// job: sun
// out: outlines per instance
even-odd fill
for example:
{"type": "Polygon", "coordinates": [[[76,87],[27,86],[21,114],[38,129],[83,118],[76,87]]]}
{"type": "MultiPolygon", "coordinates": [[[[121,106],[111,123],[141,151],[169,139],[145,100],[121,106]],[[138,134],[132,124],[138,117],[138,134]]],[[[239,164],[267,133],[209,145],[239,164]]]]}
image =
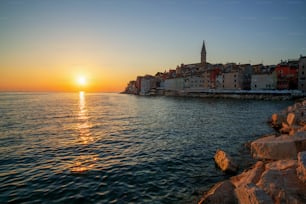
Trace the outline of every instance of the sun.
{"type": "Polygon", "coordinates": [[[82,76],[79,76],[77,79],[77,81],[78,85],[82,86],[86,85],[87,81],[86,82],[86,77],[82,76]]]}

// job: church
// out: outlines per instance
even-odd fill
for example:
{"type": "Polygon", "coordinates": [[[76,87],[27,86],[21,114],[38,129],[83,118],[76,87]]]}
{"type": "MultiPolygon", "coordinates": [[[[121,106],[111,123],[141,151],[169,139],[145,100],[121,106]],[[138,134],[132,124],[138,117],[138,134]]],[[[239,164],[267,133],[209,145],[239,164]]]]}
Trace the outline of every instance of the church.
{"type": "Polygon", "coordinates": [[[186,64],[182,64],[176,68],[176,77],[184,77],[189,76],[196,75],[200,73],[203,73],[208,68],[208,64],[206,58],[206,50],[205,41],[203,41],[203,43],[201,53],[201,59],[200,63],[186,64]]]}

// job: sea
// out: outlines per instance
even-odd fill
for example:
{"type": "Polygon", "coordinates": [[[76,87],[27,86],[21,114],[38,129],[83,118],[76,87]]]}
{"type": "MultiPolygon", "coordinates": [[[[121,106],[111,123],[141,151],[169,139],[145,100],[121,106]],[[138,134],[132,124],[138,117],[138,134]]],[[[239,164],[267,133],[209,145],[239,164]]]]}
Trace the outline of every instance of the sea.
{"type": "Polygon", "coordinates": [[[247,165],[244,158],[249,152],[245,144],[263,135],[273,132],[267,121],[272,114],[292,105],[294,101],[275,101],[172,97],[145,97],[113,93],[57,93],[1,92],[0,97],[0,203],[140,203],[197,203],[202,195],[214,184],[230,177],[218,169],[213,161],[213,157],[217,149],[223,149],[228,153],[241,165],[247,165]]]}

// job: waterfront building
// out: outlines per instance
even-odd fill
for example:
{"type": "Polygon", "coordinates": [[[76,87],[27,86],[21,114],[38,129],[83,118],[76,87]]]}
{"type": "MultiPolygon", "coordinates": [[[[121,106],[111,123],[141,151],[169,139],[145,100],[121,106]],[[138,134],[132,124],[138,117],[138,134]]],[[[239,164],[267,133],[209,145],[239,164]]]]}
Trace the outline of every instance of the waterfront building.
{"type": "Polygon", "coordinates": [[[127,86],[124,92],[130,94],[137,94],[138,92],[136,86],[136,81],[132,80],[134,81],[130,81],[127,86]]]}
{"type": "Polygon", "coordinates": [[[264,66],[262,65],[264,64],[255,64],[257,65],[252,65],[252,69],[254,74],[259,74],[263,73],[264,66]]]}
{"type": "Polygon", "coordinates": [[[201,75],[193,75],[195,76],[191,76],[185,77],[185,81],[184,88],[197,89],[203,89],[204,87],[204,77],[201,75]]]}
{"type": "Polygon", "coordinates": [[[210,69],[206,69],[208,70],[204,71],[203,76],[203,81],[204,83],[203,88],[208,89],[216,89],[218,87],[217,82],[217,76],[221,73],[221,69],[216,66],[217,67],[210,69]]]}
{"type": "Polygon", "coordinates": [[[139,94],[141,87],[141,83],[143,76],[137,76],[135,84],[135,86],[137,90],[137,94],[139,94]]]}
{"type": "Polygon", "coordinates": [[[276,66],[275,70],[277,77],[277,89],[282,90],[297,89],[298,87],[298,68],[296,64],[282,63],[276,66]]]}
{"type": "Polygon", "coordinates": [[[170,69],[168,73],[168,78],[175,78],[176,76],[176,70],[170,69]]]}
{"type": "Polygon", "coordinates": [[[170,90],[174,91],[183,90],[184,88],[185,83],[185,79],[182,77],[178,77],[180,78],[170,78],[165,80],[164,85],[164,89],[166,90],[170,90]]]}
{"type": "Polygon", "coordinates": [[[223,90],[221,89],[230,90],[272,90],[276,89],[283,90],[294,89],[298,88],[299,90],[306,91],[306,57],[301,56],[299,60],[294,60],[282,61],[277,66],[275,65],[264,66],[262,63],[253,65],[249,64],[238,64],[234,63],[218,64],[211,64],[207,62],[207,55],[205,41],[203,41],[201,52],[201,60],[199,63],[185,64],[178,65],[175,70],[174,68],[164,72],[158,72],[154,77],[150,76],[145,76],[137,77],[136,81],[129,84],[126,89],[126,92],[136,92],[136,94],[146,95],[156,91],[176,91],[192,89],[198,89],[196,92],[214,89],[223,90]]]}
{"type": "Polygon", "coordinates": [[[222,73],[222,77],[221,88],[224,89],[242,89],[243,81],[243,74],[241,72],[237,71],[234,72],[222,73]]]}
{"type": "Polygon", "coordinates": [[[299,62],[298,77],[298,89],[304,92],[306,92],[306,56],[300,56],[299,62]]]}
{"type": "Polygon", "coordinates": [[[155,91],[157,87],[156,84],[156,78],[150,75],[145,75],[147,76],[141,77],[141,79],[139,95],[149,95],[150,92],[154,91],[155,88],[155,91]]]}
{"type": "Polygon", "coordinates": [[[252,75],[251,84],[251,89],[254,90],[275,90],[277,87],[277,79],[276,72],[271,72],[273,73],[262,73],[254,74],[252,75]]]}
{"type": "Polygon", "coordinates": [[[242,74],[242,89],[245,90],[250,90],[251,88],[251,77],[253,73],[253,69],[251,65],[249,64],[239,64],[238,67],[239,72],[243,73],[242,74]]]}

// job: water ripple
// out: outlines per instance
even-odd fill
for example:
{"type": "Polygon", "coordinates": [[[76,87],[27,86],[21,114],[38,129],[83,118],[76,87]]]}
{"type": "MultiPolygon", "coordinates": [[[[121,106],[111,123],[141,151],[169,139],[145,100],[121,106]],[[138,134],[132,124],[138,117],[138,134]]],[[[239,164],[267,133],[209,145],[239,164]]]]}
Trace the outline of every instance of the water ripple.
{"type": "Polygon", "coordinates": [[[274,112],[285,107],[292,102],[222,100],[208,99],[196,99],[157,97],[148,98],[114,94],[24,94],[0,93],[0,203],[7,203],[192,203],[196,203],[202,194],[206,190],[214,183],[228,177],[216,169],[212,160],[216,148],[222,148],[232,154],[238,160],[242,162],[243,144],[247,141],[273,130],[264,123],[266,118],[274,112]]]}

